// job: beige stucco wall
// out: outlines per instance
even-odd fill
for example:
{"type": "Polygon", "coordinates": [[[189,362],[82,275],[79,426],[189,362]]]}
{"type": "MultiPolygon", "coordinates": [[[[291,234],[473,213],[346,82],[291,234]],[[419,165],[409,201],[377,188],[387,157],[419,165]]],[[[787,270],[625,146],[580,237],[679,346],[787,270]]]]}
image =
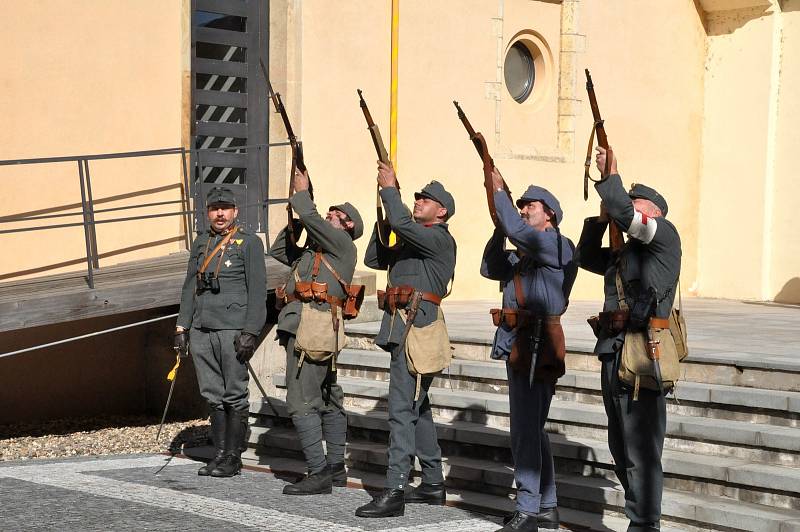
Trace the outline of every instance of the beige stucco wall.
{"type": "Polygon", "coordinates": [[[706,18],[708,26],[703,147],[700,200],[699,277],[696,291],[704,296],[800,302],[800,245],[791,226],[790,218],[799,191],[791,159],[800,145],[793,130],[800,116],[795,98],[800,82],[797,51],[800,44],[800,31],[797,2],[753,0],[738,8],[709,12],[706,18]]]}
{"type": "MultiPolygon", "coordinates": [[[[187,1],[158,1],[33,0],[4,6],[4,20],[8,21],[0,35],[0,47],[7,52],[0,59],[0,116],[4,116],[0,134],[0,159],[13,159],[129,151],[181,146],[187,140],[188,108],[186,86],[188,64],[187,1]]],[[[180,199],[181,165],[179,156],[90,162],[93,195],[98,208],[180,199]]],[[[46,214],[81,211],[77,163],[0,167],[5,194],[0,199],[0,217],[35,212],[46,214]]],[[[78,227],[1,236],[5,249],[36,249],[40,252],[14,254],[16,259],[0,264],[0,280],[9,274],[27,272],[40,275],[82,268],[85,254],[83,229],[78,227]]],[[[182,249],[182,226],[178,216],[139,222],[99,225],[97,231],[100,265],[167,254],[182,249]]],[[[177,210],[177,206],[103,214],[98,219],[177,210]]],[[[79,216],[36,222],[42,224],[82,221],[79,216]]],[[[4,229],[16,226],[2,223],[4,229]]]]}
{"type": "Polygon", "coordinates": [[[800,148],[800,137],[797,132],[797,125],[800,121],[800,100],[797,96],[800,92],[800,0],[787,0],[783,2],[781,62],[778,111],[775,130],[775,157],[771,229],[770,234],[766,235],[770,243],[770,277],[764,298],[784,302],[800,302],[800,241],[795,230],[794,215],[797,210],[797,200],[800,196],[797,159],[800,148]]]}
{"type": "MultiPolygon", "coordinates": [[[[583,151],[592,119],[585,98],[583,67],[591,67],[611,141],[618,152],[625,181],[645,181],[662,190],[672,203],[670,216],[684,235],[684,277],[696,277],[696,219],[703,94],[704,32],[693,3],[666,6],[661,2],[620,1],[612,10],[592,2],[566,1],[562,3],[525,0],[454,0],[434,2],[402,0],[400,10],[398,173],[405,201],[431,178],[440,179],[454,194],[458,208],[450,227],[460,246],[453,298],[494,297],[498,285],[480,277],[478,271],[483,247],[491,232],[483,191],[481,165],[450,101],[458,99],[474,126],[485,134],[496,161],[515,195],[533,182],[546,186],[560,198],[566,216],[561,230],[577,242],[583,218],[598,211],[598,199],[582,202],[583,151]],[[545,42],[552,59],[545,72],[537,72],[537,90],[547,91],[548,98],[520,105],[513,101],[502,83],[502,62],[514,35],[530,30],[545,42]]],[[[315,188],[322,204],[346,198],[356,202],[368,223],[374,222],[375,155],[358,106],[354,89],[363,88],[372,112],[388,145],[390,2],[308,0],[302,4],[302,129],[308,163],[316,172],[315,188]],[[326,28],[337,28],[335,39],[326,28]]],[[[573,292],[575,298],[598,297],[601,279],[582,273],[573,292]]],[[[358,242],[362,255],[368,239],[358,242]]]]}
{"type": "MultiPolygon", "coordinates": [[[[402,0],[400,9],[398,171],[405,199],[434,177],[443,181],[456,197],[457,213],[450,226],[460,246],[454,298],[494,297],[498,286],[479,277],[478,268],[484,243],[491,232],[482,187],[482,168],[450,101],[458,99],[475,127],[484,133],[497,163],[515,195],[532,182],[545,186],[559,196],[566,216],[561,231],[577,241],[583,218],[598,211],[596,194],[582,201],[582,164],[591,118],[585,94],[583,68],[591,68],[607,129],[625,183],[644,182],[661,190],[670,202],[669,217],[681,232],[684,253],[682,283],[684,291],[702,296],[800,301],[800,239],[794,238],[791,218],[798,189],[792,157],[799,147],[794,130],[800,114],[795,95],[800,87],[800,0],[594,1],[583,0],[402,0]],[[502,63],[508,46],[521,34],[535,40],[545,52],[532,98],[521,105],[513,101],[503,85],[502,63]]],[[[13,23],[0,36],[0,45],[17,52],[0,58],[1,113],[0,159],[133,150],[189,144],[189,2],[74,1],[67,11],[55,0],[14,3],[13,23]]],[[[390,0],[272,0],[270,76],[276,89],[281,92],[305,151],[321,210],[345,198],[359,206],[368,225],[375,220],[375,156],[358,104],[355,88],[362,88],[375,119],[389,144],[390,0]]],[[[91,163],[94,194],[103,207],[180,198],[180,160],[171,158],[91,163]]],[[[0,201],[0,215],[75,211],[80,197],[75,163],[0,169],[8,193],[0,201]]],[[[0,266],[0,280],[20,271],[35,275],[82,268],[83,232],[80,227],[2,237],[5,246],[41,250],[0,266]]],[[[175,252],[183,246],[178,218],[98,227],[101,265],[175,252]]],[[[286,196],[289,148],[275,148],[270,153],[270,196],[286,196]]],[[[581,272],[572,297],[598,297],[600,278],[581,272]]],[[[285,221],[285,210],[280,205],[270,209],[271,237],[285,221]]],[[[278,116],[272,113],[270,141],[286,140],[278,116]]],[[[362,257],[367,235],[358,244],[362,257]]]]}

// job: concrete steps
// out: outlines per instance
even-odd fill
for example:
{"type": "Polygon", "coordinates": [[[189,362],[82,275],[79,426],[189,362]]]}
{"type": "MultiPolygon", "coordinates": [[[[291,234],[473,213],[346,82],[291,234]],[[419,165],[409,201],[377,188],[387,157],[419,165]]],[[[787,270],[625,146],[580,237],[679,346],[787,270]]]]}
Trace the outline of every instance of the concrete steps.
{"type": "MultiPolygon", "coordinates": [[[[437,423],[437,433],[443,448],[443,468],[449,487],[472,493],[478,485],[482,495],[488,496],[480,506],[484,510],[500,512],[513,510],[513,470],[510,459],[500,459],[508,445],[508,431],[478,424],[458,421],[450,423],[437,423]],[[470,445],[480,450],[495,447],[499,452],[477,452],[475,457],[447,453],[456,441],[459,447],[470,445]]],[[[714,529],[800,531],[800,512],[730,499],[719,494],[697,493],[666,487],[664,495],[663,509],[665,518],[681,530],[703,530],[714,529]]],[[[559,473],[557,479],[560,505],[565,508],[610,516],[619,520],[624,502],[624,493],[609,469],[610,456],[604,442],[598,440],[574,439],[555,434],[550,438],[558,469],[563,470],[564,462],[583,465],[583,473],[559,473]]],[[[383,473],[386,466],[386,439],[388,435],[388,425],[385,412],[351,410],[347,413],[351,436],[348,442],[347,460],[351,476],[364,477],[363,472],[371,473],[372,482],[364,482],[366,486],[382,487],[383,473]]],[[[251,428],[255,454],[261,448],[271,457],[278,448],[290,456],[301,458],[301,450],[293,428],[280,419],[285,413],[285,407],[279,402],[277,425],[270,409],[263,406],[251,428]]],[[[696,475],[700,467],[718,476],[724,474],[726,464],[710,464],[705,457],[697,458],[688,453],[665,452],[664,465],[666,472],[680,466],[696,475]]],[[[758,484],[770,479],[769,472],[763,471],[768,476],[752,479],[758,484]]],[[[612,530],[624,530],[625,523],[620,520],[612,530]]],[[[250,411],[257,413],[260,407],[254,403],[250,411]]],[[[735,468],[736,464],[730,463],[726,466],[735,468]]]]}
{"type": "MultiPolygon", "coordinates": [[[[675,396],[668,399],[667,435],[662,463],[665,471],[664,524],[682,530],[751,530],[800,531],[800,365],[787,360],[787,368],[771,367],[753,357],[724,356],[707,351],[691,355],[675,396]]],[[[444,459],[448,487],[461,491],[467,499],[482,496],[491,511],[502,512],[514,507],[513,463],[509,451],[507,382],[505,364],[489,359],[490,340],[483,330],[461,327],[451,338],[455,354],[450,368],[435,378],[429,394],[444,459]]],[[[567,510],[594,516],[589,528],[599,530],[624,530],[624,494],[616,479],[606,441],[606,419],[600,391],[599,364],[587,339],[568,346],[567,374],[560,380],[547,423],[558,475],[559,505],[567,510]]],[[[376,322],[347,325],[348,346],[337,359],[338,381],[344,390],[349,423],[347,462],[355,473],[375,476],[379,488],[386,465],[388,372],[390,356],[374,345],[376,322]]],[[[253,445],[274,455],[278,451],[299,459],[299,447],[283,406],[277,405],[278,412],[254,403],[253,445]]],[[[280,396],[285,385],[285,374],[277,373],[271,376],[280,396]]]]}

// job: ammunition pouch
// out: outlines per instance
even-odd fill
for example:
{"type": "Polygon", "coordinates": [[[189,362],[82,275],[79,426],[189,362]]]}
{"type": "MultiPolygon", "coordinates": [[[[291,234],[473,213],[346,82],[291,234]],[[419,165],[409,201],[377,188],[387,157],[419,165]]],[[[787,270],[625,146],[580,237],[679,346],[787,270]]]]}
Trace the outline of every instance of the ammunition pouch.
{"type": "Polygon", "coordinates": [[[343,318],[346,320],[353,319],[357,317],[364,300],[365,285],[351,284],[344,286],[346,295],[342,312],[343,318]]]}
{"type": "MultiPolygon", "coordinates": [[[[408,285],[402,285],[394,287],[388,287],[385,291],[377,290],[378,305],[381,310],[388,310],[391,314],[395,313],[397,309],[403,309],[407,308],[415,291],[415,287],[408,285]]],[[[422,300],[430,302],[437,306],[441,304],[442,298],[430,292],[421,292],[422,300]]]]}
{"type": "Polygon", "coordinates": [[[533,313],[525,309],[497,308],[489,310],[492,317],[493,324],[498,327],[504,324],[509,328],[513,329],[526,327],[533,323],[533,313]]]}
{"type": "Polygon", "coordinates": [[[566,349],[564,332],[560,320],[560,316],[538,316],[529,312],[530,316],[526,325],[516,328],[516,335],[508,361],[514,371],[527,375],[530,371],[534,341],[534,320],[542,320],[541,336],[535,371],[535,380],[554,383],[557,379],[565,374],[565,363],[566,349]]]}

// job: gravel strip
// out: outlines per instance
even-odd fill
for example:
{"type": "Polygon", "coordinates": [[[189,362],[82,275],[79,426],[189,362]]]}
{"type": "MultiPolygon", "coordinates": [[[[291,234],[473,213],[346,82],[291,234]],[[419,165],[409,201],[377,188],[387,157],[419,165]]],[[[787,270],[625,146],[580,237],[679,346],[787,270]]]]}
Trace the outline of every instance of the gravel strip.
{"type": "Polygon", "coordinates": [[[94,455],[149,453],[177,451],[183,448],[207,445],[209,424],[207,418],[164,424],[158,443],[154,440],[158,431],[159,419],[150,417],[130,416],[105,416],[82,419],[69,419],[30,424],[19,424],[0,426],[0,461],[94,455]]]}

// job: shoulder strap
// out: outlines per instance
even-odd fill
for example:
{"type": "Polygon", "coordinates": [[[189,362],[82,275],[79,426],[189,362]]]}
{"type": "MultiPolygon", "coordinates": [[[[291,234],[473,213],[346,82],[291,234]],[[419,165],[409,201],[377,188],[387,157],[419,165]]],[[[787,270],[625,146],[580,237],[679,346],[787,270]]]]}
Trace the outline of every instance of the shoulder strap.
{"type": "Polygon", "coordinates": [[[523,288],[522,289],[521,275],[519,271],[519,266],[515,270],[513,279],[515,291],[515,295],[517,302],[518,308],[522,309],[525,308],[525,300],[523,288]]]}
{"type": "MultiPolygon", "coordinates": [[[[201,274],[205,272],[210,263],[220,250],[225,248],[231,239],[240,228],[237,226],[230,231],[224,237],[215,247],[210,254],[207,254],[201,266],[197,271],[201,274]]],[[[215,272],[218,274],[222,258],[221,254],[215,272]]]]}
{"type": "Polygon", "coordinates": [[[343,278],[339,274],[333,267],[325,257],[324,255],[319,252],[317,252],[319,259],[326,267],[336,279],[345,291],[347,291],[348,284],[344,282],[343,278]]]}
{"type": "Polygon", "coordinates": [[[616,269],[615,278],[615,282],[618,299],[618,305],[621,310],[628,310],[628,307],[625,295],[623,284],[621,278],[619,264],[616,269]]]}

